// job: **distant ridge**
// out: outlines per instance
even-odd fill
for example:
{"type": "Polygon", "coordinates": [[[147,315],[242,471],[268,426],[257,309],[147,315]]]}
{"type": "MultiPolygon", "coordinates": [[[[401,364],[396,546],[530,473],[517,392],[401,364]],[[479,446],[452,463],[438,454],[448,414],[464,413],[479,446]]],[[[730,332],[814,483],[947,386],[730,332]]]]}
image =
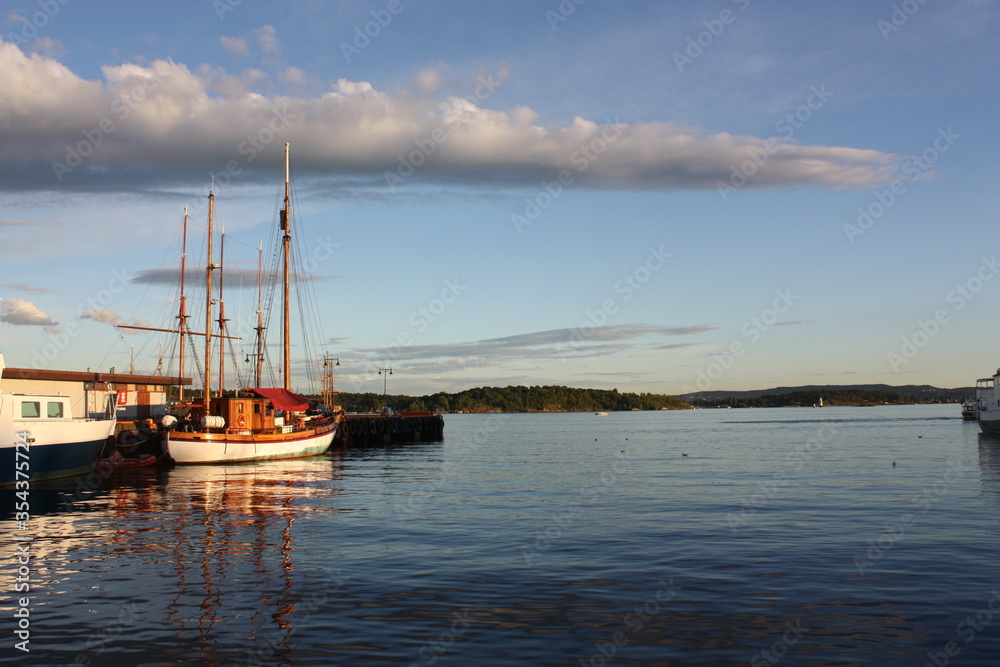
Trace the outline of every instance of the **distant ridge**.
{"type": "Polygon", "coordinates": [[[758,398],[769,395],[782,395],[803,392],[865,391],[898,394],[904,396],[911,396],[922,401],[937,401],[958,402],[975,393],[974,387],[952,388],[940,388],[929,385],[909,385],[897,386],[882,384],[857,384],[853,385],[810,385],[791,387],[777,387],[769,389],[744,391],[731,391],[719,390],[695,392],[676,396],[684,401],[710,401],[728,398],[758,398]]]}

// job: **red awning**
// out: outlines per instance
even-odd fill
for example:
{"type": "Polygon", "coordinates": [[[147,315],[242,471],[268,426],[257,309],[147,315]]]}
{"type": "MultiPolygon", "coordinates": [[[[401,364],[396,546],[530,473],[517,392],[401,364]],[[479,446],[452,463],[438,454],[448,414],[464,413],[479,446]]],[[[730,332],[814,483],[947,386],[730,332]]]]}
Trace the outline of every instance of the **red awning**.
{"type": "Polygon", "coordinates": [[[282,388],[255,388],[251,390],[259,395],[270,400],[276,409],[287,411],[305,411],[308,407],[308,403],[307,399],[282,388]]]}

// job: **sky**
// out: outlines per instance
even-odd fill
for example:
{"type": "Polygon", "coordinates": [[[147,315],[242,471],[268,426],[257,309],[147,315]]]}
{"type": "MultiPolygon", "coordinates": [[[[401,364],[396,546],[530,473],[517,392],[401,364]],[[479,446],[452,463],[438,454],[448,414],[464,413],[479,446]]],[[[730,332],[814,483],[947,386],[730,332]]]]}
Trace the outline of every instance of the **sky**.
{"type": "MultiPolygon", "coordinates": [[[[344,391],[422,394],[481,386],[562,385],[672,394],[819,384],[970,385],[1000,367],[997,193],[1000,5],[992,0],[791,2],[752,0],[613,2],[600,0],[300,2],[205,0],[164,3],[38,0],[0,3],[0,349],[8,366],[176,373],[176,336],[121,329],[118,324],[176,328],[184,209],[189,209],[186,288],[192,329],[203,331],[207,197],[214,190],[216,230],[225,225],[224,296],[233,341],[227,354],[245,374],[252,349],[259,245],[270,267],[283,184],[283,145],[290,144],[294,244],[302,269],[295,281],[315,346],[296,345],[295,388],[304,391],[322,353],[339,361],[337,387],[344,391]]],[[[268,339],[268,360],[278,360],[274,335],[268,339]]]]}

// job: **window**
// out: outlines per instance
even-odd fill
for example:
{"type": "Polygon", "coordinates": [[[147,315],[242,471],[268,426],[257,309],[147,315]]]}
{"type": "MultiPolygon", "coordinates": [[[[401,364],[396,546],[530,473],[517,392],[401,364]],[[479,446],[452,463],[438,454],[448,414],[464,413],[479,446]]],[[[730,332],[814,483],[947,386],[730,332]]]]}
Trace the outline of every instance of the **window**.
{"type": "Polygon", "coordinates": [[[60,402],[47,402],[47,418],[61,418],[64,416],[63,411],[63,404],[60,402]]]}
{"type": "Polygon", "coordinates": [[[26,402],[21,402],[21,418],[38,418],[40,415],[40,402],[26,402]]]}

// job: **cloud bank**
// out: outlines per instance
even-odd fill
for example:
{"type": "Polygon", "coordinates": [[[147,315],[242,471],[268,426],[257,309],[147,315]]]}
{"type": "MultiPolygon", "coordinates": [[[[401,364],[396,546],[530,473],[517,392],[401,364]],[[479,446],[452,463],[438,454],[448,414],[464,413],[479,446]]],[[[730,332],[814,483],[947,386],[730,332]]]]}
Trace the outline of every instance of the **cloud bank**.
{"type": "MultiPolygon", "coordinates": [[[[439,373],[479,367],[493,367],[509,362],[603,356],[632,350],[664,337],[696,335],[714,329],[712,325],[666,326],[643,324],[625,324],[594,327],[583,329],[563,328],[467,342],[396,347],[364,348],[353,350],[352,354],[366,359],[375,365],[391,362],[406,365],[407,371],[413,373],[439,373]]],[[[664,345],[656,349],[672,349],[690,344],[664,345]]]]}
{"type": "MultiPolygon", "coordinates": [[[[104,67],[102,80],[85,80],[51,56],[23,53],[18,46],[0,40],[0,76],[6,92],[0,98],[0,190],[133,190],[188,185],[203,186],[210,173],[235,179],[272,179],[285,141],[291,142],[297,172],[328,180],[347,177],[377,188],[430,184],[463,187],[536,187],[567,172],[576,187],[662,191],[715,189],[748,159],[766,149],[768,158],[744,187],[817,186],[840,188],[869,187],[891,181],[899,166],[899,156],[861,148],[801,145],[791,140],[713,133],[666,122],[600,122],[578,117],[569,122],[546,121],[526,105],[499,111],[487,106],[509,72],[484,73],[469,84],[466,96],[442,96],[433,71],[416,73],[411,91],[385,93],[366,82],[341,79],[326,86],[326,92],[312,96],[259,93],[278,85],[257,69],[235,74],[207,64],[196,69],[168,60],[104,67]]],[[[279,48],[266,26],[256,34],[261,50],[272,54],[279,48]]],[[[278,79],[300,82],[306,74],[292,67],[278,79]]],[[[246,42],[230,38],[225,47],[239,54],[249,48],[246,42]]]]}

